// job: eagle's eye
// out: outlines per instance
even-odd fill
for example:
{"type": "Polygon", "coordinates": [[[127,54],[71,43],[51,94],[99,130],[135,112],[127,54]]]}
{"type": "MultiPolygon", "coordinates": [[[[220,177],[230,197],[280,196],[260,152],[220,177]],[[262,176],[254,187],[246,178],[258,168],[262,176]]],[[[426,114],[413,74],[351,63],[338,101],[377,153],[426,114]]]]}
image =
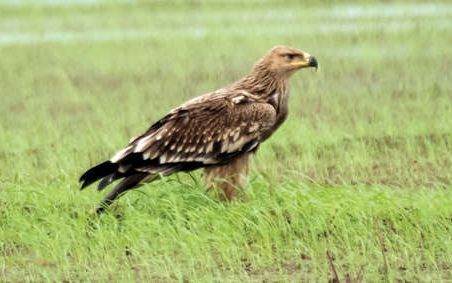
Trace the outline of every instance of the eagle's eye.
{"type": "Polygon", "coordinates": [[[292,61],[295,57],[295,55],[293,54],[286,54],[286,57],[288,61],[292,61]]]}

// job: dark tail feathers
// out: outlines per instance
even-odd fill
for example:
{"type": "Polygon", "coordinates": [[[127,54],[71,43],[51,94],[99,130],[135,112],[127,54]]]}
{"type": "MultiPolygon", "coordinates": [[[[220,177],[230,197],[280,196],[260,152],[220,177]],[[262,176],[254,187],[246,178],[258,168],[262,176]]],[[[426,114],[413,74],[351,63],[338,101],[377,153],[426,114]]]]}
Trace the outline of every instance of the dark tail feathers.
{"type": "Polygon", "coordinates": [[[139,185],[145,178],[149,177],[149,173],[136,173],[125,178],[112,189],[105,197],[102,202],[95,211],[99,214],[100,214],[117,198],[127,191],[128,190],[133,188],[139,185]]]}
{"type": "Polygon", "coordinates": [[[119,166],[118,164],[113,163],[109,161],[106,161],[102,163],[95,166],[88,170],[80,177],[79,181],[83,183],[81,187],[81,190],[95,182],[100,179],[117,171],[119,166]]]}

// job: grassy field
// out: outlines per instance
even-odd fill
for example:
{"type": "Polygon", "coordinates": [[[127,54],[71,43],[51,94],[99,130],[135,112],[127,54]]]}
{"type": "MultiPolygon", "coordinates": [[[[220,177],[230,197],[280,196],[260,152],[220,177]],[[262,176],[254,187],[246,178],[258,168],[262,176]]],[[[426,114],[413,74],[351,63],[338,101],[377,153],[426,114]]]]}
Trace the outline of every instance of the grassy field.
{"type": "Polygon", "coordinates": [[[299,5],[296,1],[246,4],[192,3],[179,5],[134,3],[67,5],[24,5],[0,3],[0,281],[75,281],[294,282],[338,280],[345,282],[452,281],[452,5],[444,3],[426,4],[399,2],[380,3],[373,1],[345,5],[332,2],[299,5]],[[117,202],[108,214],[96,218],[92,211],[103,195],[92,189],[80,193],[77,180],[85,169],[107,158],[173,107],[192,97],[223,86],[243,76],[264,52],[275,44],[287,44],[316,55],[321,65],[320,71],[304,70],[294,76],[291,83],[290,114],[288,120],[272,138],[262,145],[255,160],[245,200],[225,204],[203,188],[199,172],[173,176],[131,192],[117,202]]]}

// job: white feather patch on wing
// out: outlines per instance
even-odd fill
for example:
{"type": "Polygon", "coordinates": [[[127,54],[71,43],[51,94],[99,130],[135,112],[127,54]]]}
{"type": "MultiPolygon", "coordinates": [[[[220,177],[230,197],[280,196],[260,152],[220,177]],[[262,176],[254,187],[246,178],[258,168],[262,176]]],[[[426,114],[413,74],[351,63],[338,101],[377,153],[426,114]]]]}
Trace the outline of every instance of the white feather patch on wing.
{"type": "Polygon", "coordinates": [[[236,132],[233,137],[233,140],[236,141],[238,140],[236,139],[238,139],[240,135],[240,131],[236,131],[236,132]]]}
{"type": "Polygon", "coordinates": [[[124,165],[120,166],[118,170],[120,173],[124,173],[130,169],[131,167],[131,165],[124,165]]]}
{"type": "Polygon", "coordinates": [[[145,160],[150,159],[150,156],[151,152],[149,151],[147,151],[143,153],[143,159],[145,160]]]}
{"type": "Polygon", "coordinates": [[[152,148],[149,149],[143,152],[143,159],[151,159],[151,160],[156,158],[162,153],[158,150],[156,150],[152,148]]]}
{"type": "Polygon", "coordinates": [[[237,104],[244,100],[245,98],[245,96],[241,95],[239,96],[235,96],[237,97],[232,98],[232,102],[236,104],[237,104]]]}
{"type": "Polygon", "coordinates": [[[116,153],[110,160],[110,162],[115,163],[117,162],[123,158],[132,151],[132,146],[129,146],[125,148],[116,153]]]}
{"type": "Polygon", "coordinates": [[[229,147],[229,143],[225,141],[221,144],[221,152],[226,152],[229,147]]]}
{"type": "Polygon", "coordinates": [[[258,123],[254,123],[250,126],[252,127],[249,127],[248,132],[254,132],[259,128],[259,124],[258,123]]]}
{"type": "Polygon", "coordinates": [[[216,164],[218,161],[214,159],[213,159],[209,158],[211,159],[206,159],[202,161],[204,164],[216,164]]]}
{"type": "Polygon", "coordinates": [[[206,153],[209,153],[213,151],[213,144],[215,143],[211,142],[207,145],[206,149],[206,153]]]}
{"type": "Polygon", "coordinates": [[[162,164],[166,163],[167,161],[167,155],[166,153],[162,155],[161,155],[159,159],[159,163],[162,164]]]}
{"type": "Polygon", "coordinates": [[[151,134],[139,140],[134,149],[134,152],[141,152],[146,148],[149,146],[151,141],[154,136],[155,135],[151,134]]]}
{"type": "Polygon", "coordinates": [[[250,137],[245,136],[241,136],[238,140],[233,142],[227,143],[223,143],[222,146],[221,151],[224,152],[230,153],[233,152],[240,150],[246,143],[250,141],[250,137]]]}
{"type": "Polygon", "coordinates": [[[176,155],[172,155],[171,158],[170,156],[166,162],[168,163],[172,163],[177,162],[181,160],[180,157],[181,156],[176,155]]]}

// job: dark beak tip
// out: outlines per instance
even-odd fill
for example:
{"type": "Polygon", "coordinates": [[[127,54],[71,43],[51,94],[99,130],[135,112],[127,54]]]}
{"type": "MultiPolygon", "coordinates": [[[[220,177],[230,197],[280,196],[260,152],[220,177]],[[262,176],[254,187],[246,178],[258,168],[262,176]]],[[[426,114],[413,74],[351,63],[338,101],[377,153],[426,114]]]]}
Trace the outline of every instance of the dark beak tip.
{"type": "Polygon", "coordinates": [[[315,56],[311,56],[309,59],[308,66],[311,67],[315,67],[317,70],[318,66],[318,62],[315,56]]]}

